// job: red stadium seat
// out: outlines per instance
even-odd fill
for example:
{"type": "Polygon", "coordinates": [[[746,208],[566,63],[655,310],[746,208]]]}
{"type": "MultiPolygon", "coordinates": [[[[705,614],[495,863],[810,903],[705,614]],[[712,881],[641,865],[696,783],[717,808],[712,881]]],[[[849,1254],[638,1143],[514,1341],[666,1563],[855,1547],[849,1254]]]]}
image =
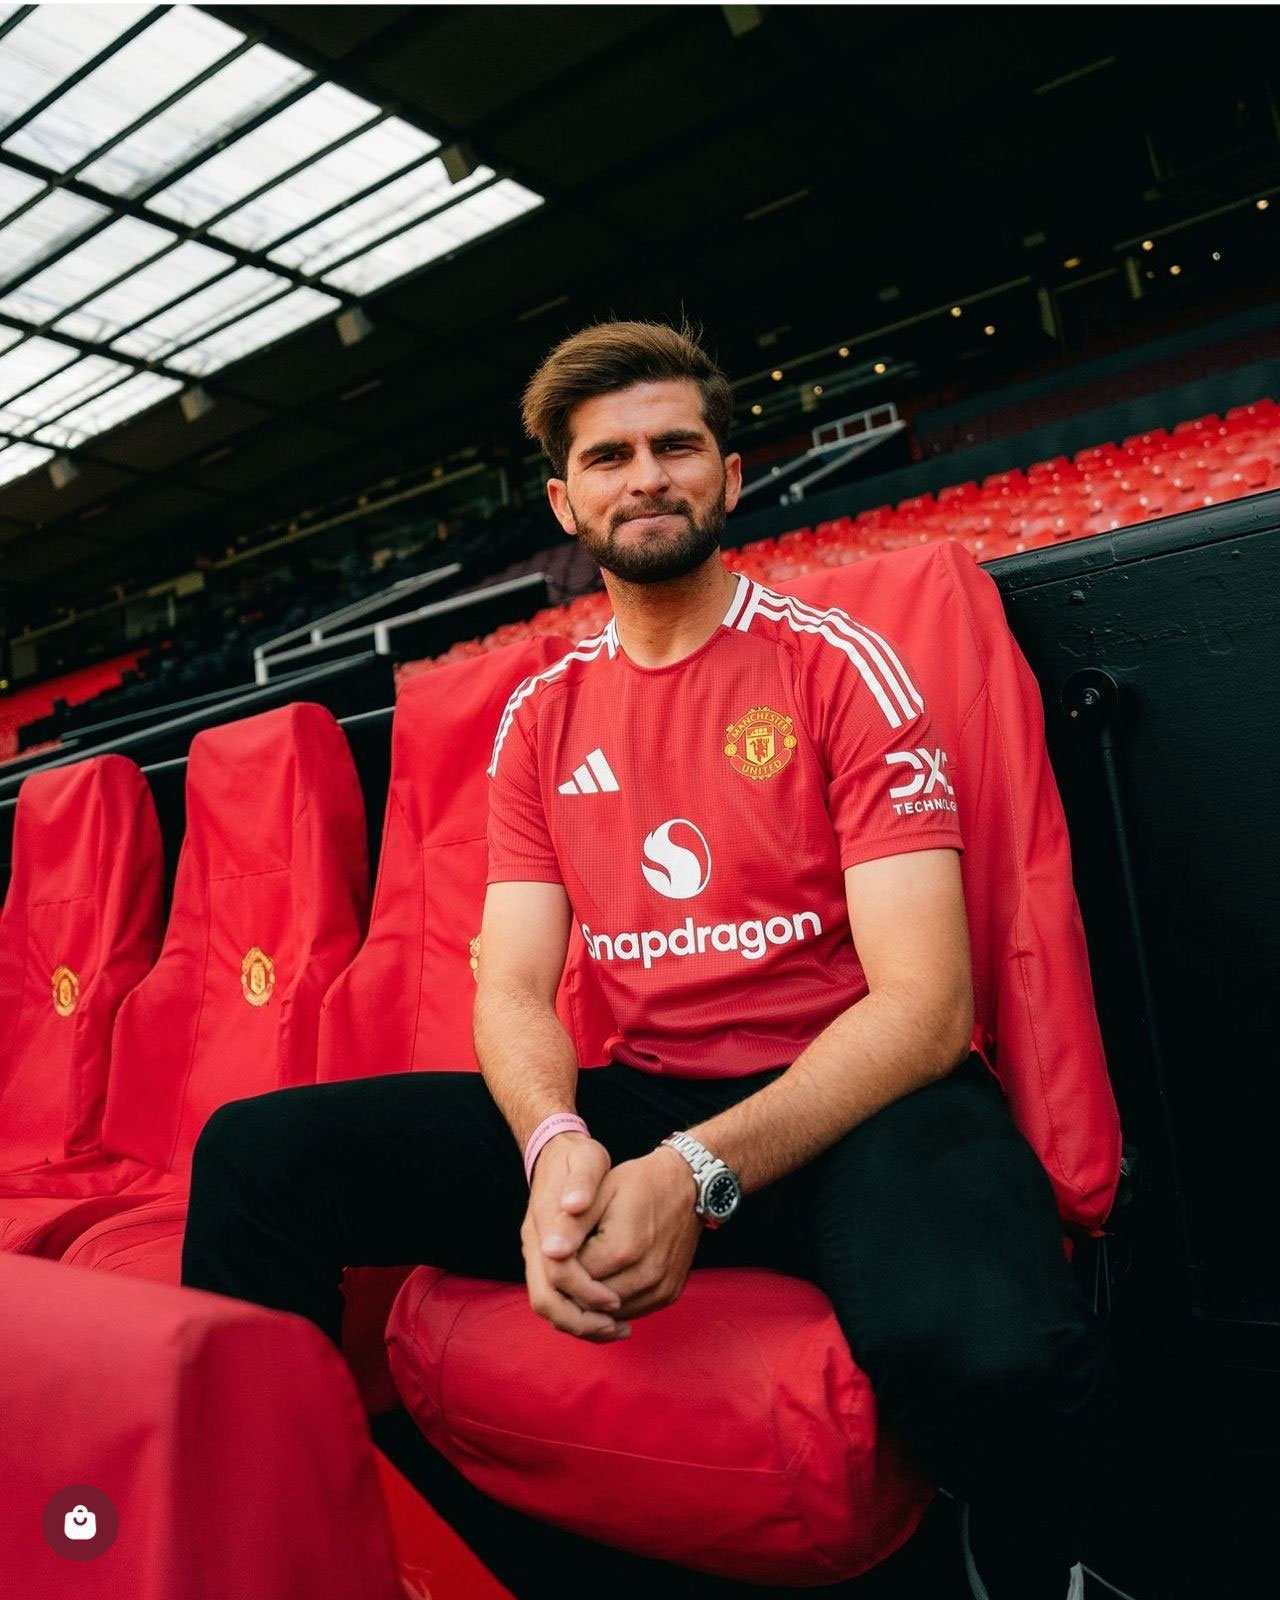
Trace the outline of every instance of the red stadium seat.
{"type": "Polygon", "coordinates": [[[159,949],[163,918],[163,852],[151,793],[139,767],[122,756],[108,755],[28,776],[20,788],[14,826],[12,878],[0,922],[0,1166],[5,1173],[87,1154],[100,1145],[113,1027],[121,1001],[152,967],[159,949]]]}
{"type": "Polygon", "coordinates": [[[1007,491],[1012,493],[1026,488],[1026,475],[1017,468],[1006,471],[992,474],[983,479],[983,487],[1000,493],[1007,491]]]}
{"type": "MultiPolygon", "coordinates": [[[[394,1072],[477,1068],[471,1039],[473,939],[479,932],[486,873],[487,766],[498,720],[512,691],[526,678],[552,665],[573,648],[566,640],[545,637],[412,681],[400,693],[393,722],[391,780],[369,933],[354,960],[336,977],[323,1001],[318,1038],[317,1082],[394,1072]],[[474,908],[469,922],[458,919],[462,904],[474,908]]],[[[590,1030],[583,1008],[583,982],[573,962],[561,990],[561,1018],[578,1038],[580,1055],[592,1065],[604,1059],[604,1042],[612,1028],[590,1030]]]]}
{"type": "Polygon", "coordinates": [[[1026,475],[1029,482],[1054,478],[1073,465],[1067,456],[1057,456],[1042,462],[1034,463],[1026,469],[1026,475]]]}
{"type": "MultiPolygon", "coordinates": [[[[479,931],[486,872],[487,766],[497,723],[511,693],[523,679],[548,667],[572,648],[568,641],[546,637],[411,682],[399,695],[393,724],[391,780],[369,934],[354,961],[337,978],[324,999],[319,1032],[317,1078],[326,1081],[404,1071],[477,1069],[471,1034],[474,940],[479,931]]],[[[399,1403],[386,1368],[384,1332],[388,1312],[406,1270],[357,1268],[347,1273],[344,1344],[371,1413],[393,1408],[399,1403]]],[[[586,1065],[602,1062],[613,1025],[586,964],[575,928],[575,947],[560,989],[560,1013],[586,1065]]]]}
{"type": "MultiPolygon", "coordinates": [[[[0,1410],[5,1439],[0,1448],[0,1562],[5,1595],[43,1600],[201,1600],[205,1596],[313,1600],[405,1600],[375,1457],[349,1375],[327,1339],[306,1320],[220,1296],[72,1271],[46,1261],[0,1257],[0,1410]],[[52,1519],[56,1538],[79,1486],[89,1486],[101,1537],[109,1515],[96,1495],[106,1495],[119,1521],[116,1540],[90,1560],[72,1560],[50,1548],[42,1528],[52,1519]]],[[[495,1586],[433,1591],[437,1600],[488,1600],[501,1592],[495,1586]]]]}
{"type": "Polygon", "coordinates": [[[1241,458],[1238,467],[1234,469],[1233,474],[1251,492],[1261,491],[1271,484],[1275,476],[1272,462],[1264,457],[1256,456],[1251,458],[1241,458]]]}
{"type": "MultiPolygon", "coordinates": [[[[409,1410],[434,1446],[494,1498],[597,1539],[738,1580],[811,1586],[858,1575],[907,1539],[922,1513],[928,1492],[876,1428],[873,1399],[823,1298],[811,1285],[769,1271],[695,1272],[676,1306],[638,1323],[627,1344],[603,1350],[566,1339],[530,1313],[524,1287],[479,1282],[424,1268],[411,1275],[397,1298],[388,1330],[393,1374],[409,1410]]],[[[1045,1164],[1065,1224],[1096,1231],[1109,1211],[1118,1175],[1120,1132],[1094,1012],[1084,938],[1073,890],[1067,831],[1044,745],[1040,690],[1009,633],[996,587],[953,542],[814,574],[792,588],[810,603],[838,604],[892,636],[909,656],[963,781],[958,785],[977,1008],[982,1040],[1020,1126],[1045,1164]]],[[[451,922],[471,926],[476,908],[460,905],[451,922]]]]}
{"type": "Polygon", "coordinates": [[[936,499],[939,506],[945,505],[953,509],[959,505],[973,502],[981,498],[981,490],[975,481],[970,480],[939,489],[936,499]]]}
{"type": "Polygon", "coordinates": [[[187,774],[187,825],[163,947],[152,971],[127,997],[116,1018],[101,1151],[0,1180],[0,1249],[57,1256],[78,1240],[80,1264],[154,1230],[163,1259],[154,1275],[177,1280],[171,1210],[184,1204],[193,1145],[209,1114],[225,1101],[314,1079],[319,1009],[324,992],[358,946],[367,907],[368,875],[363,801],[346,737],[329,712],[316,704],[297,704],[198,734],[192,743],[187,774]]]}
{"type": "Polygon", "coordinates": [[[1264,397],[1254,402],[1236,406],[1229,409],[1225,415],[1228,422],[1244,419],[1272,418],[1278,409],[1275,402],[1269,398],[1264,397]]]}
{"type": "Polygon", "coordinates": [[[1152,449],[1161,447],[1168,439],[1169,435],[1165,429],[1159,427],[1145,432],[1127,437],[1122,442],[1122,448],[1136,447],[1144,453],[1152,449]]]}

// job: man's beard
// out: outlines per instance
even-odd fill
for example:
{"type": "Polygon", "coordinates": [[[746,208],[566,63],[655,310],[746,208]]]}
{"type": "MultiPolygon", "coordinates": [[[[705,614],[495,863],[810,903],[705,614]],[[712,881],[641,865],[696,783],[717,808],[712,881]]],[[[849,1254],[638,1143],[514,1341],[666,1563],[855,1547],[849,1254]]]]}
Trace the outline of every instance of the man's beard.
{"type": "Polygon", "coordinates": [[[634,510],[624,517],[615,519],[608,533],[582,519],[572,508],[580,544],[602,568],[625,582],[641,585],[659,584],[682,578],[702,566],[721,544],[726,521],[724,481],[717,500],[699,521],[686,499],[634,510]],[[676,532],[654,532],[645,538],[620,541],[617,534],[636,516],[661,514],[681,518],[684,526],[676,532]]]}

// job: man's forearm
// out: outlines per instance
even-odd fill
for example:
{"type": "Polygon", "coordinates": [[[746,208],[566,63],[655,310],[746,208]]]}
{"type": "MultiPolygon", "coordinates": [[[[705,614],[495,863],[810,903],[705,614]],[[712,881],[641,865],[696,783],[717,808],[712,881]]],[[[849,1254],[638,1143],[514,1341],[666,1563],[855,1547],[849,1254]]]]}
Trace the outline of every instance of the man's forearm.
{"type": "Polygon", "coordinates": [[[873,991],[840,1015],[799,1055],[786,1072],[758,1092],[689,1131],[738,1174],[745,1193],[756,1191],[813,1159],[859,1123],[898,1098],[945,1075],[967,1055],[973,1020],[966,999],[935,1009],[921,1008],[916,1001],[873,991]]]}
{"type": "Polygon", "coordinates": [[[522,1150],[542,1119],[556,1112],[574,1109],[578,1067],[574,1046],[553,1008],[537,997],[482,987],[475,1006],[474,1031],[476,1050],[486,1083],[522,1150]]]}

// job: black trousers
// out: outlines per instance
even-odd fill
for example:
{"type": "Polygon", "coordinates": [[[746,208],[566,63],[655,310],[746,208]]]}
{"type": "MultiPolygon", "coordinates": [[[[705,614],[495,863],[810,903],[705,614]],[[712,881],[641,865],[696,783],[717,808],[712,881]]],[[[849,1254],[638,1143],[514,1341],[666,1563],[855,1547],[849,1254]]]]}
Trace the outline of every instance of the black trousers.
{"type": "MultiPolygon", "coordinates": [[[[1019,1527],[1072,1553],[1080,1490],[1089,1480],[1095,1425],[1110,1383],[1109,1360],[1064,1257],[1062,1232],[1046,1174],[1009,1117],[999,1085],[975,1055],[944,1079],[896,1101],[857,1127],[810,1165],[746,1199],[727,1227],[703,1235],[695,1265],[761,1265],[808,1278],[827,1293],[851,1349],[876,1391],[881,1419],[896,1430],[934,1481],[967,1500],[1001,1505],[1019,1527]]],[[[183,1262],[183,1284],[302,1314],[340,1341],[344,1266],[425,1263],[463,1274],[516,1282],[524,1278],[518,1233],[528,1200],[520,1154],[482,1079],[473,1073],[416,1073],[286,1089],[226,1104],[210,1117],[195,1150],[183,1262]]],[[[578,1110],[616,1162],[640,1156],[673,1130],[695,1124],[761,1087],[777,1073],[710,1081],[656,1077],[614,1064],[579,1075],[578,1110]]]]}

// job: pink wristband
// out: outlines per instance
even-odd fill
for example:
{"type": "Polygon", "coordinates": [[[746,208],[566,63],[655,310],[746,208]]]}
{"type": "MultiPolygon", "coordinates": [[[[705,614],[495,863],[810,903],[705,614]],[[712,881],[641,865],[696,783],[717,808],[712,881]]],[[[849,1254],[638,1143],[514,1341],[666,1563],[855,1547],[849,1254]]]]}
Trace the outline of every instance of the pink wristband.
{"type": "Polygon", "coordinates": [[[572,1113],[555,1113],[543,1120],[534,1131],[525,1146],[524,1163],[527,1182],[531,1183],[534,1166],[538,1157],[546,1143],[557,1134],[572,1131],[588,1134],[588,1128],[582,1118],[572,1113]]]}

